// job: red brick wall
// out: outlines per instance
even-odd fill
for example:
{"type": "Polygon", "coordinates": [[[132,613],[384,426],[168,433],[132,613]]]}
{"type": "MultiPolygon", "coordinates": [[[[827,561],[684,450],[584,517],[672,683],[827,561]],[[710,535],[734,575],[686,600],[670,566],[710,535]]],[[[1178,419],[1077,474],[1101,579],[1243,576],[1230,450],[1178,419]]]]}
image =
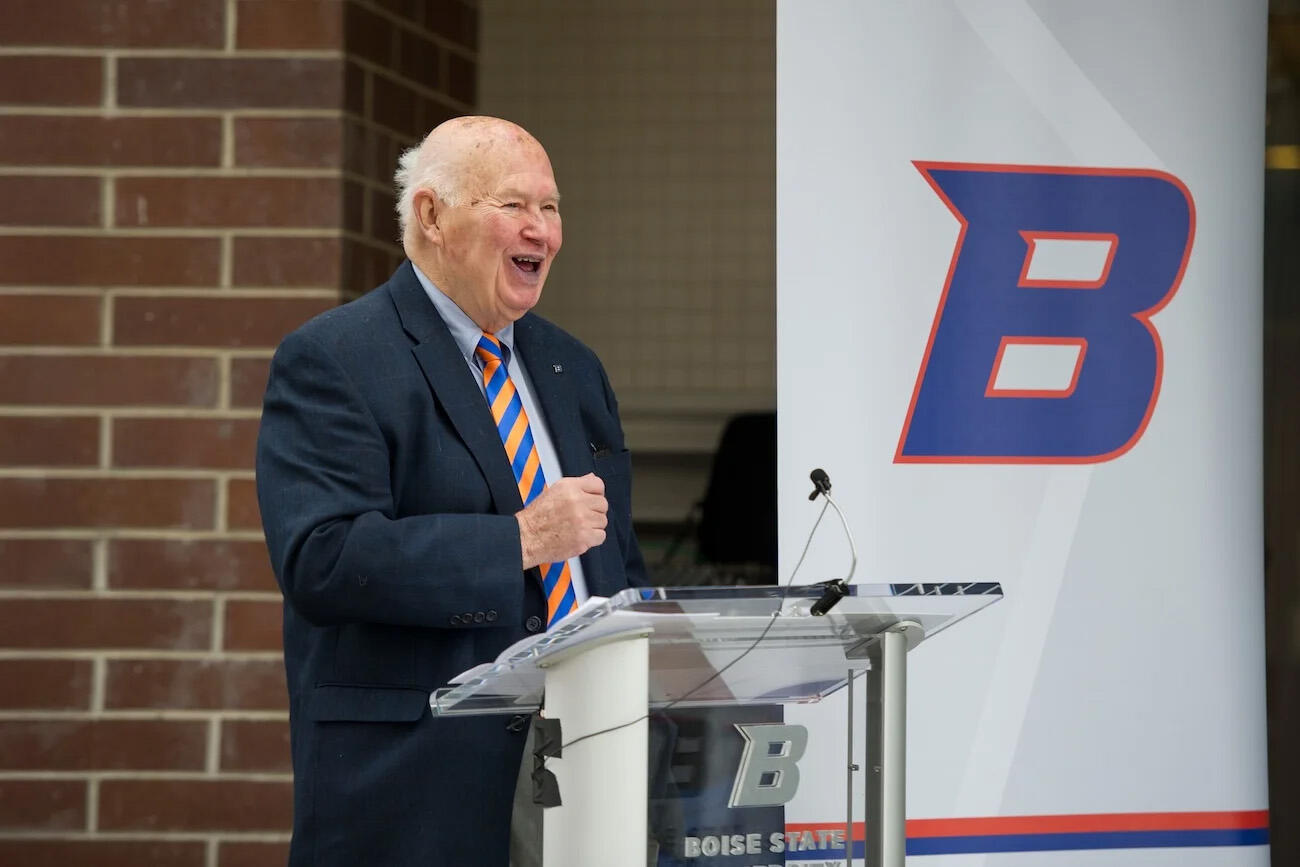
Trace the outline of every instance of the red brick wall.
{"type": "Polygon", "coordinates": [[[284,864],[291,805],[278,600],[260,534],[251,467],[268,356],[282,335],[302,320],[376,284],[398,259],[390,182],[398,150],[439,120],[468,110],[474,100],[477,9],[455,0],[6,0],[0,19],[0,864],[221,867],[284,864]]]}

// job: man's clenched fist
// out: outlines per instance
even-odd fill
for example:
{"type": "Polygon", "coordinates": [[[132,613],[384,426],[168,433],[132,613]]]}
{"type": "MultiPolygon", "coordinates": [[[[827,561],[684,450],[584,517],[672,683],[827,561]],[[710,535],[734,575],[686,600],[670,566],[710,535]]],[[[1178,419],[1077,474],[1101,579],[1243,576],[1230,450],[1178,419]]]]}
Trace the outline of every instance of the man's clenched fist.
{"type": "Polygon", "coordinates": [[[606,535],[608,503],[604,497],[604,481],[592,473],[581,477],[565,477],[548,486],[536,499],[517,514],[520,531],[523,568],[567,560],[603,543],[606,535]]]}

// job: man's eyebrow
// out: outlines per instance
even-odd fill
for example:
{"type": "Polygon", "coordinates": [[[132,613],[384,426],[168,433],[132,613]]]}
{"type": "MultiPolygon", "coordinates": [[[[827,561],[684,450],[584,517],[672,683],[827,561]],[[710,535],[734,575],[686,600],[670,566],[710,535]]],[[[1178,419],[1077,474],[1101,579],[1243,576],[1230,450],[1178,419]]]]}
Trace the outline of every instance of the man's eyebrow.
{"type": "MultiPolygon", "coordinates": [[[[507,188],[502,190],[496,195],[491,197],[503,200],[506,199],[527,199],[529,196],[521,190],[516,188],[507,188]]],[[[547,195],[541,197],[542,201],[549,201],[557,203],[561,200],[561,195],[557,190],[547,195]]]]}

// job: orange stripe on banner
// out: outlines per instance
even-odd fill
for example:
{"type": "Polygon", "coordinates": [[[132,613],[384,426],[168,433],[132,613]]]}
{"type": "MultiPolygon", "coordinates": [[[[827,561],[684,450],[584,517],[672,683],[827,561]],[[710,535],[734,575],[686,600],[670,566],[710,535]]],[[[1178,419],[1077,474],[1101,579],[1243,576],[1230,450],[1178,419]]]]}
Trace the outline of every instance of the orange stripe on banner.
{"type": "MultiPolygon", "coordinates": [[[[1234,830],[1267,827],[1269,820],[1268,810],[1250,811],[1179,812],[983,817],[939,819],[909,819],[906,823],[906,834],[909,838],[1139,831],[1234,830]]],[[[843,830],[844,822],[824,822],[820,823],[787,823],[789,831],[843,830]]],[[[853,829],[855,839],[863,838],[863,822],[854,822],[853,829]]]]}
{"type": "Polygon", "coordinates": [[[1243,812],[1204,812],[1027,816],[950,819],[932,819],[912,820],[907,823],[907,834],[918,837],[999,834],[1072,833],[1163,830],[1221,830],[1267,826],[1267,811],[1243,812]]]}
{"type": "Polygon", "coordinates": [[[493,418],[499,423],[515,394],[515,388],[511,380],[508,377],[499,392],[491,407],[493,418]]]}

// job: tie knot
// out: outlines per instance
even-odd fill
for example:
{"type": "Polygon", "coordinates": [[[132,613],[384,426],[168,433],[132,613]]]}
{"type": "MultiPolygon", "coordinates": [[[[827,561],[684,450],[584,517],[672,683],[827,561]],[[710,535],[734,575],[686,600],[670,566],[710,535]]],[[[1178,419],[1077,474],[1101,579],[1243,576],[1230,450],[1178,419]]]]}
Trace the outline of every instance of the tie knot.
{"type": "Polygon", "coordinates": [[[480,359],[485,364],[493,360],[504,361],[504,349],[498,338],[491,334],[484,332],[477,345],[475,353],[480,359]]]}

